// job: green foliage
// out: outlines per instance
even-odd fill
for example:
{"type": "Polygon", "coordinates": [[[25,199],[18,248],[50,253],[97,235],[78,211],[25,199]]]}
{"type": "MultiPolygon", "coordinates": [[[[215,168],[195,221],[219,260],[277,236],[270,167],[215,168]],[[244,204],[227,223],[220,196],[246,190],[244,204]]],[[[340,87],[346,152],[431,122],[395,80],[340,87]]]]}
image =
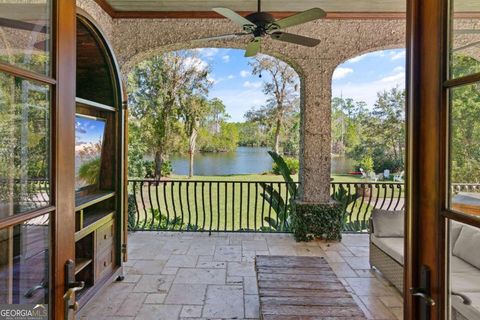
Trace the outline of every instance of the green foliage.
{"type": "Polygon", "coordinates": [[[96,157],[85,162],[80,166],[79,171],[79,177],[89,185],[91,185],[98,186],[99,182],[100,174],[101,159],[100,157],[96,157]]]}
{"type": "MultiPolygon", "coordinates": [[[[293,175],[297,174],[299,170],[299,160],[295,158],[289,157],[284,157],[283,159],[285,163],[288,168],[290,174],[293,175]]],[[[282,174],[281,171],[280,167],[278,165],[276,161],[272,166],[272,173],[278,175],[282,174]]]]}
{"type": "Polygon", "coordinates": [[[289,196],[288,205],[286,203],[281,194],[270,185],[265,183],[260,184],[265,192],[262,196],[270,205],[276,213],[279,223],[277,223],[276,219],[272,219],[268,217],[264,218],[271,228],[278,231],[290,231],[289,221],[292,210],[292,205],[297,194],[297,186],[294,182],[291,176],[289,167],[282,157],[273,151],[268,152],[272,158],[287,185],[287,188],[289,196]]]}
{"type": "Polygon", "coordinates": [[[308,241],[317,238],[340,241],[343,228],[343,214],[341,205],[337,204],[318,204],[296,203],[295,208],[292,212],[291,219],[291,225],[296,241],[308,241]]]}
{"type": "MultiPolygon", "coordinates": [[[[350,194],[346,188],[342,185],[340,185],[333,195],[333,199],[339,203],[340,208],[342,212],[343,220],[343,231],[357,231],[357,221],[349,221],[349,214],[347,211],[348,207],[360,197],[358,193],[350,194]]],[[[359,229],[362,230],[364,229],[359,229]]]]}
{"type": "Polygon", "coordinates": [[[233,123],[224,122],[220,124],[220,132],[216,133],[213,133],[209,130],[205,128],[201,128],[199,131],[198,144],[198,149],[202,152],[223,152],[234,151],[238,144],[239,135],[237,126],[233,123]]]}
{"type": "Polygon", "coordinates": [[[137,212],[135,200],[135,195],[131,194],[129,194],[128,197],[128,206],[127,210],[128,218],[128,230],[135,230],[136,224],[136,219],[137,212]]]}
{"type": "Polygon", "coordinates": [[[374,161],[371,155],[365,155],[362,159],[359,164],[359,167],[363,169],[366,173],[372,172],[374,169],[374,161]]]}
{"type": "MultiPolygon", "coordinates": [[[[480,85],[477,83],[469,85],[457,87],[451,90],[451,126],[450,124],[451,136],[450,150],[451,156],[451,178],[453,183],[480,183],[480,177],[477,172],[480,172],[480,96],[478,93],[480,90],[480,85]]],[[[455,77],[465,76],[473,73],[480,72],[480,62],[472,58],[458,54],[454,54],[452,71],[455,77]]]]}

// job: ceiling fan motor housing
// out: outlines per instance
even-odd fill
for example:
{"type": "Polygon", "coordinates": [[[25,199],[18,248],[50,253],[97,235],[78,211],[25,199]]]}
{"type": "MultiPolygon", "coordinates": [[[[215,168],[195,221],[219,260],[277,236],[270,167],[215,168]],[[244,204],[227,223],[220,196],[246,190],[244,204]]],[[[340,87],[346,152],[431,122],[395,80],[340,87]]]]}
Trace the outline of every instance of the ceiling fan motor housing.
{"type": "Polygon", "coordinates": [[[259,37],[264,36],[268,33],[272,31],[277,30],[274,23],[275,21],[274,17],[270,14],[266,12],[256,12],[246,16],[245,18],[250,21],[256,26],[254,27],[248,26],[244,26],[244,30],[247,32],[252,32],[255,37],[259,37]]]}

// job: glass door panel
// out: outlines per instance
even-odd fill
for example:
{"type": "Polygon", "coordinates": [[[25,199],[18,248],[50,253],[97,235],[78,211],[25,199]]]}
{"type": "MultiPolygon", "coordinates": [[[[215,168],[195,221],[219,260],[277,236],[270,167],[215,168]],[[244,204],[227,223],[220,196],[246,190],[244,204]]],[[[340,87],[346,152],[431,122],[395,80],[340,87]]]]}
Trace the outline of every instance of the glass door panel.
{"type": "Polygon", "coordinates": [[[474,74],[480,72],[480,16],[476,13],[480,12],[480,2],[469,0],[453,0],[451,4],[453,17],[451,25],[450,50],[450,78],[453,79],[474,74]]]}
{"type": "Polygon", "coordinates": [[[9,216],[22,213],[50,205],[50,188],[49,183],[50,167],[50,86],[27,80],[0,72],[0,220],[9,216]]]}
{"type": "MultiPolygon", "coordinates": [[[[37,304],[48,305],[49,301],[49,262],[50,224],[49,214],[45,214],[11,227],[0,230],[0,304],[28,304],[35,305],[37,304]]],[[[44,310],[48,310],[47,305],[44,310]]]]}
{"type": "Polygon", "coordinates": [[[51,56],[50,52],[51,8],[50,1],[46,0],[27,1],[23,0],[11,0],[7,1],[1,1],[0,6],[0,62],[12,65],[47,76],[51,74],[51,68],[50,64],[51,56]]]}
{"type": "Polygon", "coordinates": [[[449,308],[449,315],[451,320],[473,320],[480,319],[480,229],[450,219],[449,256],[449,288],[448,292],[449,308]]]}

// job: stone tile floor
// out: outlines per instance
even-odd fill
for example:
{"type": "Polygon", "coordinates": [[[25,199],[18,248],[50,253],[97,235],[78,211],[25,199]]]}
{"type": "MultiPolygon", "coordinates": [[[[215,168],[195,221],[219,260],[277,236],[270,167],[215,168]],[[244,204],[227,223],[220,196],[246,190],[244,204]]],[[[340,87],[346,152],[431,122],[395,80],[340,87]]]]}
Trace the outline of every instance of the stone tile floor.
{"type": "Polygon", "coordinates": [[[161,320],[180,319],[259,319],[259,306],[254,265],[254,255],[289,255],[324,256],[334,271],[350,292],[369,319],[402,319],[402,299],[398,291],[376,272],[371,270],[368,261],[368,235],[345,234],[341,243],[329,243],[322,241],[315,241],[307,243],[296,243],[291,235],[283,234],[228,234],[222,233],[209,235],[205,233],[151,232],[137,232],[129,235],[129,260],[124,266],[125,281],[112,283],[89,305],[81,313],[80,319],[90,319],[94,320],[109,319],[161,320]]]}

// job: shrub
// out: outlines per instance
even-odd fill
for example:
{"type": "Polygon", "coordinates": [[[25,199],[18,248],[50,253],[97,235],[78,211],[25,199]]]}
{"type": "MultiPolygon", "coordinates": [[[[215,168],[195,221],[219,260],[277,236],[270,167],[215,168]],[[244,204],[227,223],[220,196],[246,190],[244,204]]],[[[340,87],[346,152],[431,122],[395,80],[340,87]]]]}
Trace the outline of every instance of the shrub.
{"type": "Polygon", "coordinates": [[[359,164],[359,167],[363,169],[366,173],[372,172],[374,169],[374,163],[373,159],[371,155],[367,155],[363,157],[359,164]]]}
{"type": "MultiPolygon", "coordinates": [[[[145,172],[146,172],[145,176],[148,177],[154,177],[155,175],[155,162],[150,160],[145,160],[144,163],[145,172]]],[[[169,176],[173,172],[173,168],[171,162],[169,161],[164,161],[162,164],[161,171],[161,175],[164,176],[169,176]]]]}
{"type": "MultiPolygon", "coordinates": [[[[291,175],[297,174],[299,170],[299,160],[295,158],[289,157],[288,157],[283,158],[283,159],[289,170],[291,175]]],[[[280,175],[281,173],[281,171],[279,167],[277,162],[274,162],[273,166],[272,167],[272,173],[276,175],[280,175]]]]}
{"type": "Polygon", "coordinates": [[[83,163],[80,167],[79,170],[79,177],[83,180],[88,184],[97,186],[99,182],[100,174],[100,168],[101,162],[100,157],[96,157],[83,163]]]}

